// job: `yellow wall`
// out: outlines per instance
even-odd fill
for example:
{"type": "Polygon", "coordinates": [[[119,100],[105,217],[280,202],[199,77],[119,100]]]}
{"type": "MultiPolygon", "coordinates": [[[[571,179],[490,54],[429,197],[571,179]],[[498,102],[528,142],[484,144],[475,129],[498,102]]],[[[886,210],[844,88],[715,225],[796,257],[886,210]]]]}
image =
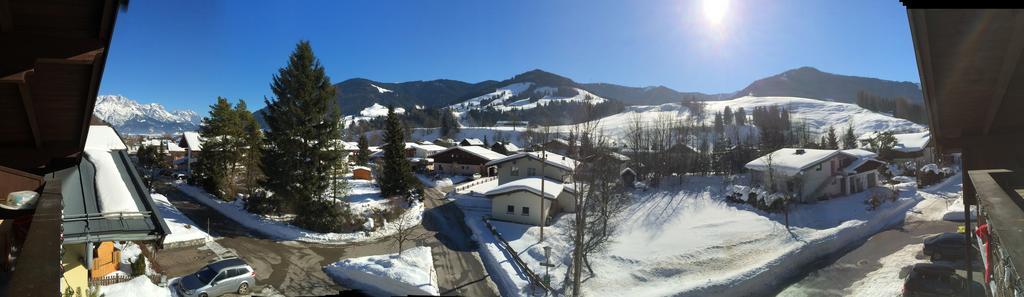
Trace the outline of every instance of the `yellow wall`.
{"type": "Polygon", "coordinates": [[[119,270],[120,258],[120,252],[114,246],[113,242],[103,242],[96,246],[96,256],[93,260],[93,268],[91,272],[92,279],[98,279],[103,277],[110,273],[119,270]]]}
{"type": "Polygon", "coordinates": [[[62,263],[64,271],[63,279],[60,283],[62,294],[70,284],[74,291],[76,288],[80,288],[84,294],[88,288],[88,269],[79,259],[83,260],[87,257],[91,257],[91,253],[87,253],[85,244],[69,244],[63,246],[64,251],[64,255],[62,259],[62,263]]]}

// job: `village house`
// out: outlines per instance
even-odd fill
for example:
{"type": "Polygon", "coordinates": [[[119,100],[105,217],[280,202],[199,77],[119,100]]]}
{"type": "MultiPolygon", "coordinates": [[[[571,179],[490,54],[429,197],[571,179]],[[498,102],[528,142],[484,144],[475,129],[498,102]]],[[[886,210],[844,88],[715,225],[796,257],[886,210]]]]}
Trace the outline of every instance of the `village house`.
{"type": "MultiPolygon", "coordinates": [[[[884,160],[909,168],[916,168],[923,165],[937,162],[933,143],[932,145],[930,132],[926,132],[895,134],[893,135],[897,142],[890,157],[891,160],[884,160]]],[[[862,148],[869,146],[870,140],[877,136],[877,132],[868,132],[857,138],[862,148]]]]}
{"type": "Polygon", "coordinates": [[[183,132],[183,133],[178,142],[177,145],[185,150],[185,162],[184,166],[187,173],[191,176],[192,172],[192,168],[200,156],[202,151],[202,144],[203,140],[201,136],[198,132],[191,131],[183,132]]]}
{"type": "Polygon", "coordinates": [[[546,225],[550,218],[560,212],[574,212],[576,191],[571,182],[571,176],[579,162],[558,154],[542,152],[528,152],[517,154],[488,162],[487,166],[497,166],[498,186],[484,193],[491,199],[492,209],[492,217],[501,220],[534,225],[546,225]]]}
{"type": "Polygon", "coordinates": [[[487,163],[494,160],[500,159],[505,157],[505,155],[495,152],[481,146],[455,146],[429,156],[434,162],[434,172],[438,173],[454,175],[468,175],[479,174],[483,176],[492,176],[496,174],[496,169],[492,166],[488,166],[487,163]]]}
{"type": "Polygon", "coordinates": [[[517,146],[510,142],[496,142],[491,146],[491,150],[502,154],[509,155],[515,154],[520,152],[522,150],[517,146]]]}
{"type": "Polygon", "coordinates": [[[465,138],[457,145],[462,146],[485,146],[485,143],[481,140],[477,138],[465,138]]]}
{"type": "Polygon", "coordinates": [[[752,184],[769,192],[791,193],[797,202],[810,202],[860,192],[879,185],[879,168],[886,164],[875,159],[875,153],[859,149],[835,150],[784,148],[747,163],[746,168],[751,169],[752,184]]]}

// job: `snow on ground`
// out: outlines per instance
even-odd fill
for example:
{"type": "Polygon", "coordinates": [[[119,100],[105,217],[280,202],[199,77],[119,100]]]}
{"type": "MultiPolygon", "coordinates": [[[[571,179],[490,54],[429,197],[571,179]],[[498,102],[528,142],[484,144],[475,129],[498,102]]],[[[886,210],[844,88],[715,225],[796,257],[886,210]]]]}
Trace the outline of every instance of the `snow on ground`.
{"type": "Polygon", "coordinates": [[[900,273],[905,267],[920,263],[928,262],[923,259],[918,259],[917,255],[921,254],[923,248],[923,244],[912,244],[905,247],[898,251],[879,260],[883,267],[869,273],[865,278],[858,281],[851,285],[852,296],[873,297],[879,297],[898,296],[902,293],[902,289],[904,278],[900,273]]]}
{"type": "MultiPolygon", "coordinates": [[[[747,205],[726,203],[722,194],[722,177],[688,177],[684,184],[673,188],[634,193],[634,203],[615,220],[621,231],[605,252],[595,255],[591,259],[596,275],[584,283],[584,293],[591,296],[732,295],[770,289],[780,281],[791,276],[781,272],[799,273],[800,268],[862,240],[904,219],[905,213],[923,198],[910,190],[894,202],[885,202],[878,210],[868,211],[865,206],[866,192],[812,204],[800,205],[790,213],[790,230],[785,227],[783,214],[764,213],[747,205]]],[[[543,246],[550,245],[553,249],[552,284],[559,286],[568,264],[569,244],[562,235],[568,228],[567,216],[559,216],[552,226],[545,229],[546,242],[538,243],[539,227],[500,222],[493,223],[534,271],[542,271],[543,246]]],[[[466,221],[481,244],[480,251],[490,274],[505,296],[526,295],[528,288],[525,274],[509,263],[507,251],[500,248],[480,219],[490,211],[477,196],[461,195],[456,202],[466,211],[466,221]]]]}
{"type": "Polygon", "coordinates": [[[169,201],[164,195],[158,194],[151,195],[156,204],[157,208],[170,229],[171,233],[166,236],[163,241],[163,245],[172,245],[180,243],[193,242],[204,242],[212,239],[208,234],[196,226],[194,222],[182,213],[175,207],[169,201]]]}
{"type": "MultiPolygon", "coordinates": [[[[709,113],[722,112],[728,105],[734,112],[742,107],[749,116],[755,107],[766,107],[774,105],[778,105],[791,111],[792,120],[794,124],[805,122],[812,133],[819,133],[832,125],[838,130],[852,123],[857,136],[867,132],[892,130],[901,131],[922,131],[927,130],[924,126],[902,119],[864,109],[854,104],[842,103],[795,97],[759,97],[747,96],[731,100],[719,101],[707,101],[706,109],[709,113]]],[[[638,114],[645,123],[650,124],[661,118],[685,119],[689,117],[691,111],[677,103],[668,103],[659,105],[647,106],[629,106],[621,113],[609,116],[598,120],[599,128],[612,137],[622,138],[634,116],[638,114]]],[[[705,121],[709,125],[713,125],[713,116],[708,116],[705,121]]],[[[558,131],[568,131],[569,126],[559,126],[558,131]]]]}
{"type": "Polygon", "coordinates": [[[369,85],[377,89],[378,92],[382,94],[387,93],[393,92],[392,90],[386,89],[373,84],[371,84],[369,85]]]}
{"type": "Polygon", "coordinates": [[[453,110],[459,112],[482,109],[489,107],[499,111],[519,110],[530,109],[543,106],[555,102],[587,102],[594,104],[605,102],[607,99],[601,97],[579,88],[574,88],[577,94],[573,96],[555,96],[557,88],[546,86],[540,86],[534,89],[532,93],[527,94],[529,98],[518,99],[510,102],[509,100],[527,90],[534,84],[530,82],[523,83],[515,83],[497,89],[493,92],[469,99],[460,103],[454,104],[449,107],[453,110]],[[532,103],[530,99],[535,99],[532,103]]]}
{"type": "Polygon", "coordinates": [[[124,297],[141,296],[151,296],[155,297],[162,296],[172,296],[172,291],[168,288],[159,287],[151,282],[147,276],[139,276],[127,282],[104,286],[100,286],[100,291],[104,296],[111,297],[126,296],[124,297]]]}
{"type": "Polygon", "coordinates": [[[413,295],[440,295],[430,247],[413,247],[402,252],[400,257],[398,253],[385,255],[351,258],[330,264],[322,269],[337,282],[346,286],[364,290],[369,293],[376,296],[413,295]]]}
{"type": "Polygon", "coordinates": [[[442,187],[447,187],[464,182],[470,178],[469,176],[459,175],[442,175],[435,179],[433,177],[422,174],[416,174],[417,178],[425,185],[431,188],[442,187]]]}
{"type": "MultiPolygon", "coordinates": [[[[178,189],[194,198],[201,203],[242,224],[252,229],[279,240],[291,240],[315,243],[332,244],[343,244],[377,239],[391,235],[396,231],[394,224],[387,224],[383,227],[368,233],[360,231],[348,233],[320,233],[306,230],[276,219],[247,212],[244,208],[242,201],[225,202],[216,198],[199,188],[190,185],[178,184],[178,189]]],[[[417,222],[421,220],[424,209],[422,203],[416,203],[403,214],[403,218],[417,222]]],[[[350,205],[355,209],[359,208],[366,209],[371,206],[354,203],[350,205]]],[[[353,187],[353,194],[359,188],[356,183],[353,187]]],[[[380,203],[375,200],[366,203],[380,203]]]]}
{"type": "MultiPolygon", "coordinates": [[[[388,110],[387,106],[380,105],[379,103],[375,103],[368,107],[367,107],[360,111],[360,115],[364,117],[378,117],[387,116],[388,110]]],[[[401,107],[395,107],[395,114],[403,114],[405,111],[405,109],[401,107]]]]}

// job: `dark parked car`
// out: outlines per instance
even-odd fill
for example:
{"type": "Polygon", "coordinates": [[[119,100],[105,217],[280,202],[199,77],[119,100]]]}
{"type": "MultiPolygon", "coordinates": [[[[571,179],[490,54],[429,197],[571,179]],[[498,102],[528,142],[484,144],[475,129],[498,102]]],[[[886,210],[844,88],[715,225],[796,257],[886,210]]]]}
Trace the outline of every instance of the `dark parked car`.
{"type": "Polygon", "coordinates": [[[190,296],[209,297],[218,296],[229,293],[249,294],[251,290],[255,285],[255,273],[254,269],[242,260],[237,258],[233,258],[214,262],[204,267],[197,272],[183,277],[174,282],[172,286],[179,296],[190,296]]]}
{"type": "MultiPolygon", "coordinates": [[[[957,260],[964,259],[966,240],[963,234],[949,232],[934,236],[925,240],[924,243],[923,253],[931,257],[932,261],[943,260],[957,260]]],[[[972,257],[976,257],[978,253],[973,244],[972,245],[971,253],[972,257]]]]}
{"type": "MultiPolygon", "coordinates": [[[[910,268],[904,283],[902,296],[906,297],[913,296],[965,296],[969,288],[973,292],[979,292],[984,295],[984,290],[979,283],[968,283],[966,279],[956,274],[954,269],[948,266],[930,263],[919,263],[910,268]]],[[[974,296],[983,296],[977,293],[974,296]]]]}

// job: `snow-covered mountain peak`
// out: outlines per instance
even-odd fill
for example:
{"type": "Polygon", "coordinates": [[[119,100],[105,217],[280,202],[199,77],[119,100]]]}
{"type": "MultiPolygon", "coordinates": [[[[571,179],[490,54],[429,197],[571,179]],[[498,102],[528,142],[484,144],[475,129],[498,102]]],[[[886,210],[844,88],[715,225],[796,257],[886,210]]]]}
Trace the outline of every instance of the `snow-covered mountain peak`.
{"type": "Polygon", "coordinates": [[[94,110],[94,115],[114,126],[119,132],[127,134],[151,134],[174,133],[181,131],[189,131],[198,129],[201,118],[197,112],[191,110],[167,111],[162,105],[155,103],[142,104],[136,101],[121,95],[100,95],[97,99],[94,110]]]}

